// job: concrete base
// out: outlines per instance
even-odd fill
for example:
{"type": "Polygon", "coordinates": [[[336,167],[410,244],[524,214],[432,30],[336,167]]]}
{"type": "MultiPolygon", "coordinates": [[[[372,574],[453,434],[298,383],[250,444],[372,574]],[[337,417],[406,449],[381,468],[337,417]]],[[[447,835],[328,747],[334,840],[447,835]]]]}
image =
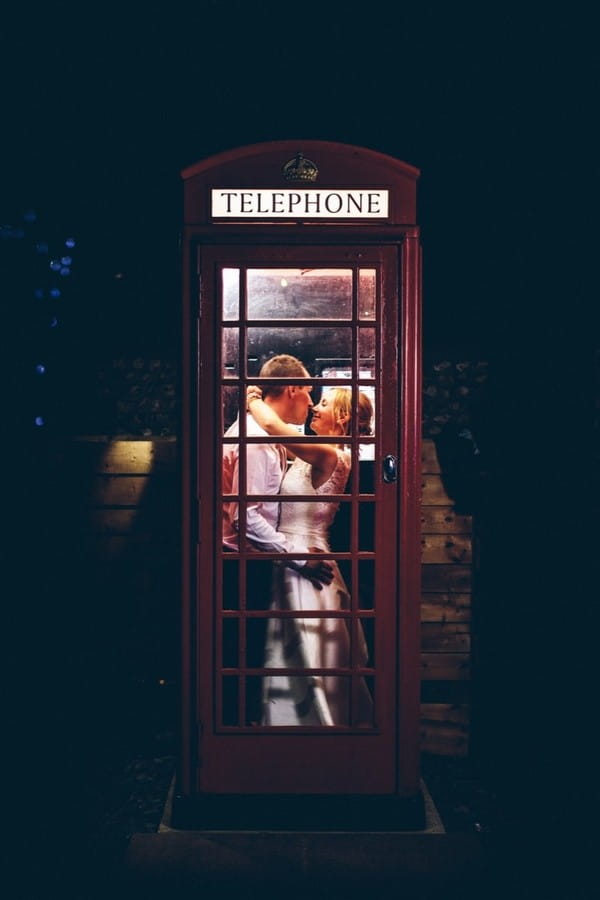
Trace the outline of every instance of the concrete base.
{"type": "Polygon", "coordinates": [[[222,896],[224,890],[238,892],[246,898],[279,895],[282,900],[299,897],[390,897],[390,889],[412,899],[438,895],[445,897],[470,897],[477,886],[482,887],[485,870],[485,858],[477,835],[354,833],[235,833],[207,834],[196,832],[168,832],[133,836],[128,852],[123,875],[128,894],[141,897],[222,896]]]}
{"type": "Polygon", "coordinates": [[[351,900],[389,900],[396,897],[411,900],[490,900],[536,896],[528,893],[532,882],[524,876],[524,856],[511,846],[498,846],[482,833],[447,833],[425,784],[421,784],[427,821],[423,830],[327,830],[312,828],[285,830],[238,828],[193,830],[173,828],[171,820],[174,786],[170,790],[159,832],[133,835],[121,870],[111,882],[129,898],[211,898],[241,897],[245,900],[276,898],[280,900],[351,900]]]}
{"type": "Polygon", "coordinates": [[[432,798],[422,780],[419,798],[407,800],[401,798],[355,797],[350,798],[291,796],[281,797],[233,797],[223,796],[199,798],[187,806],[176,794],[175,779],[172,780],[158,832],[179,831],[197,831],[204,834],[286,832],[320,833],[324,832],[359,833],[393,832],[444,833],[443,824],[432,798]]]}
{"type": "Polygon", "coordinates": [[[220,897],[241,893],[244,898],[279,896],[283,900],[302,897],[316,898],[389,897],[400,891],[411,900],[443,894],[447,897],[469,897],[482,882],[485,864],[480,835],[447,835],[429,792],[423,784],[427,826],[421,831],[349,830],[268,830],[236,829],[184,830],[172,828],[170,819],[174,787],[170,792],[158,833],[133,835],[126,856],[123,874],[125,890],[130,897],[220,897]]]}
{"type": "Polygon", "coordinates": [[[279,832],[283,831],[310,832],[372,832],[423,831],[426,827],[426,817],[423,797],[421,793],[411,797],[350,795],[340,796],[310,795],[203,795],[192,797],[175,797],[171,825],[176,830],[210,832],[279,832]]]}
{"type": "MultiPolygon", "coordinates": [[[[422,830],[373,828],[328,830],[315,828],[268,829],[229,827],[221,829],[184,829],[172,827],[172,807],[176,786],[171,784],[158,832],[133,834],[124,857],[109,867],[101,859],[86,864],[73,893],[60,892],[61,897],[91,900],[122,897],[149,900],[178,900],[182,898],[226,898],[294,900],[396,900],[532,900],[541,896],[548,900],[581,899],[591,896],[587,889],[577,892],[581,864],[572,865],[565,829],[557,831],[555,822],[542,822],[533,815],[526,828],[513,826],[497,832],[447,832],[425,784],[422,788],[426,823],[422,830]]],[[[587,854],[593,859],[593,834],[589,835],[587,854]]],[[[570,838],[582,839],[577,830],[569,828],[570,838]]]]}

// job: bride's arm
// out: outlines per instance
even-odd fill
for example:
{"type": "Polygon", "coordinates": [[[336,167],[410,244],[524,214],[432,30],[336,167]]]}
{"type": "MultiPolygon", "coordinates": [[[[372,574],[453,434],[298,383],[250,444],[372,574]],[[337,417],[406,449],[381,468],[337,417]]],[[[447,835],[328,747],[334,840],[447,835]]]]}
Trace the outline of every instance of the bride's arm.
{"type": "MultiPolygon", "coordinates": [[[[298,437],[298,430],[294,425],[284,422],[277,414],[270,405],[263,401],[260,395],[260,388],[250,385],[247,389],[247,409],[259,426],[271,436],[298,437]]],[[[337,464],[337,453],[334,444],[326,444],[285,442],[285,448],[320,471],[329,476],[337,464]]]]}

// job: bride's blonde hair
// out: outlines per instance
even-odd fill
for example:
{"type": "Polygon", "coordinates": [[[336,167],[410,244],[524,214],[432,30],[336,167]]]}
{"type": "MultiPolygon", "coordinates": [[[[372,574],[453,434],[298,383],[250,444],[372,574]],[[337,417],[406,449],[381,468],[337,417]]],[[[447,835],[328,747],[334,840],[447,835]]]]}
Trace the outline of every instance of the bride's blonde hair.
{"type": "MultiPolygon", "coordinates": [[[[344,387],[332,388],[332,406],[334,414],[334,420],[337,421],[341,418],[346,420],[343,426],[346,435],[351,433],[352,425],[352,392],[350,388],[344,387]]],[[[373,407],[370,398],[363,392],[359,392],[358,399],[358,435],[372,435],[373,407]]]]}

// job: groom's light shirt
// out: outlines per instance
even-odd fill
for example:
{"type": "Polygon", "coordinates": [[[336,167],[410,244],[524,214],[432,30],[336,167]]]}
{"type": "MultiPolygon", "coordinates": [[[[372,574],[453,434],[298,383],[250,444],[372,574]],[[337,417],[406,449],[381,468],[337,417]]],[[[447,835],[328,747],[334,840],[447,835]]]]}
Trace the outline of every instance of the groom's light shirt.
{"type": "MultiPolygon", "coordinates": [[[[246,487],[248,495],[267,494],[278,495],[285,470],[285,451],[281,445],[271,442],[246,444],[246,487]]],[[[278,530],[279,501],[248,501],[246,516],[246,536],[258,550],[270,552],[306,552],[306,547],[293,541],[278,530]]],[[[239,495],[239,444],[223,444],[223,494],[239,495]]],[[[223,503],[223,544],[235,550],[239,549],[239,506],[236,501],[223,503]]],[[[246,432],[248,436],[268,436],[249,414],[246,418],[246,432]]],[[[225,433],[226,437],[239,436],[239,420],[236,420],[225,433]]]]}

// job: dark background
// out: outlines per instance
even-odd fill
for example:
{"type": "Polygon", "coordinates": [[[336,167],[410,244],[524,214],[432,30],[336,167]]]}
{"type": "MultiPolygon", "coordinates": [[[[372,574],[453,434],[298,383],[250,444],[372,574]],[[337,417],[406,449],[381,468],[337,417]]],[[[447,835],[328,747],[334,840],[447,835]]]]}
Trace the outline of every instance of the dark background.
{"type": "Polygon", "coordinates": [[[86,733],[90,698],[78,689],[86,579],[55,565],[60,520],[45,452],[53,427],[75,432],[99,363],[116,355],[178,359],[180,302],[178,236],[181,223],[181,169],[214,153],[245,144],[287,138],[332,140],[372,148],[419,167],[418,214],[424,250],[424,350],[461,351],[490,361],[488,395],[477,427],[491,475],[483,522],[482,562],[492,617],[487,623],[488,694],[493,711],[484,745],[517,797],[531,795],[561,820],[577,821],[573,798],[580,795],[578,770],[588,743],[582,737],[590,592],[583,574],[593,555],[586,515],[592,506],[592,444],[596,289],[590,273],[595,229],[594,189],[597,70],[592,24],[573,7],[566,12],[475,5],[380,3],[364,5],[207,2],[129,8],[124,4],[24,4],[3,11],[0,199],[2,224],[19,229],[25,211],[35,209],[38,220],[24,230],[54,243],[75,236],[74,262],[60,310],[60,335],[51,332],[30,295],[37,264],[21,240],[3,239],[3,293],[5,384],[6,505],[18,590],[9,592],[10,621],[19,639],[11,642],[18,723],[13,746],[27,773],[18,783],[26,809],[37,805],[50,820],[59,813],[44,792],[74,773],[86,778],[78,747],[86,733]],[[44,434],[30,424],[41,384],[27,374],[41,352],[57,362],[43,389],[55,414],[44,434]],[[58,657],[63,668],[57,682],[44,677],[58,657]],[[74,732],[72,758],[66,763],[60,752],[74,732]]]}
{"type": "Polygon", "coordinates": [[[592,131],[585,112],[594,95],[593,64],[584,21],[545,12],[543,16],[507,5],[487,13],[465,6],[376,3],[360,11],[340,2],[323,2],[315,10],[275,3],[203,2],[132,12],[118,5],[24,4],[8,11],[3,30],[2,220],[15,222],[25,209],[34,208],[47,227],[76,232],[81,292],[70,313],[82,329],[94,327],[87,346],[170,347],[177,346],[177,235],[181,220],[181,169],[213,153],[248,143],[292,137],[331,140],[372,147],[420,168],[419,217],[425,250],[425,343],[495,345],[528,337],[532,324],[539,339],[548,339],[548,289],[558,257],[575,240],[569,222],[592,224],[580,195],[589,189],[592,131]]]}

